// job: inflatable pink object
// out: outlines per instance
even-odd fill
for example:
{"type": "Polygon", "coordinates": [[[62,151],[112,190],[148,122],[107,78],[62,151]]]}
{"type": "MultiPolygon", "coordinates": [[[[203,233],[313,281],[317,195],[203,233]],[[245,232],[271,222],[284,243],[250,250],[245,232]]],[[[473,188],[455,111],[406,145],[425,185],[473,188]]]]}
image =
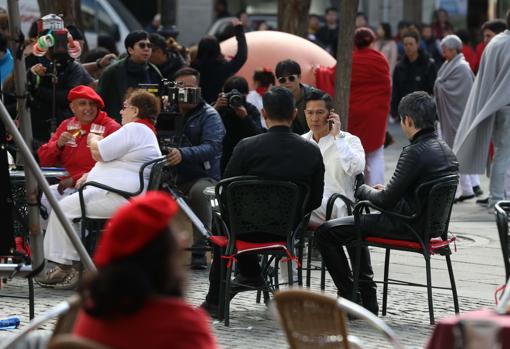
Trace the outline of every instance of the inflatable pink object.
{"type": "MultiPolygon", "coordinates": [[[[319,65],[327,67],[335,65],[336,61],[327,51],[315,44],[301,37],[288,33],[276,31],[257,31],[247,33],[246,36],[248,48],[248,57],[247,61],[236,75],[246,78],[249,83],[251,89],[253,89],[252,79],[254,71],[263,67],[270,68],[273,72],[278,62],[285,59],[291,59],[296,61],[301,65],[301,82],[315,86],[315,77],[312,70],[312,65],[319,65]]],[[[234,36],[220,44],[222,53],[228,58],[234,56],[237,50],[237,42],[234,36]]]]}

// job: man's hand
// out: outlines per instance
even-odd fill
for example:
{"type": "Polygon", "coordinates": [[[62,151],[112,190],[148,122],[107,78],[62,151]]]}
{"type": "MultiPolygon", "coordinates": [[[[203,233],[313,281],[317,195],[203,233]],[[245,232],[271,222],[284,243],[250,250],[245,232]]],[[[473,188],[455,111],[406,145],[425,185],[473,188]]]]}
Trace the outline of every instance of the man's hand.
{"type": "Polygon", "coordinates": [[[218,96],[218,100],[217,98],[215,105],[214,103],[214,107],[217,111],[218,110],[221,108],[227,107],[228,106],[228,102],[227,98],[224,97],[224,93],[220,93],[218,96]]]}
{"type": "Polygon", "coordinates": [[[384,190],[385,188],[386,187],[382,184],[377,184],[373,186],[373,188],[380,191],[380,190],[384,190]]]}
{"type": "Polygon", "coordinates": [[[86,181],[87,181],[88,173],[84,173],[76,182],[75,187],[75,189],[77,189],[81,188],[86,181]]]}
{"type": "Polygon", "coordinates": [[[109,65],[113,60],[117,59],[117,56],[113,53],[109,53],[102,57],[99,61],[99,65],[100,69],[103,69],[109,65]]]}
{"type": "Polygon", "coordinates": [[[167,161],[169,165],[173,166],[177,165],[182,162],[182,155],[179,149],[175,148],[170,148],[168,154],[166,155],[167,161]]]}
{"type": "Polygon", "coordinates": [[[65,144],[66,143],[73,140],[74,138],[69,132],[65,131],[59,137],[57,141],[57,144],[58,148],[62,148],[65,144]]]}
{"type": "Polygon", "coordinates": [[[60,195],[62,195],[64,194],[64,190],[68,188],[72,188],[74,183],[73,179],[70,177],[68,177],[63,179],[58,183],[57,189],[60,195]]]}
{"type": "Polygon", "coordinates": [[[43,76],[46,74],[47,69],[40,63],[33,65],[30,69],[31,72],[36,75],[43,76]]]}
{"type": "Polygon", "coordinates": [[[334,112],[334,109],[331,109],[330,113],[327,120],[330,126],[330,130],[329,134],[333,136],[333,137],[337,137],[340,133],[341,127],[341,123],[339,115],[334,112]]]}
{"type": "Polygon", "coordinates": [[[231,22],[234,27],[238,26],[242,26],[242,22],[237,18],[232,19],[232,22],[231,22]]]}
{"type": "Polygon", "coordinates": [[[234,107],[232,108],[237,116],[241,119],[244,119],[248,114],[246,108],[243,106],[239,106],[241,107],[234,107]]]}

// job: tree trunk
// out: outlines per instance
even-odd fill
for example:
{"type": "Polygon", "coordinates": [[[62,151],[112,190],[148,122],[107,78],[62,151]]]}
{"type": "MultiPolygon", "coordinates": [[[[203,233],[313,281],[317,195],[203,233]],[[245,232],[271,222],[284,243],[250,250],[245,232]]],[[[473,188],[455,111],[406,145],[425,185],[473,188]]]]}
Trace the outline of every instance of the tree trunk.
{"type": "Polygon", "coordinates": [[[160,0],[160,2],[161,24],[163,28],[168,28],[172,25],[176,25],[176,0],[160,0]]]}
{"type": "Polygon", "coordinates": [[[306,36],[308,24],[308,16],[311,0],[278,0],[278,30],[304,37],[306,36]]]}
{"type": "Polygon", "coordinates": [[[358,0],[341,0],[339,10],[339,20],[340,24],[339,29],[336,72],[335,81],[335,99],[341,120],[342,130],[346,130],[348,125],[350,87],[351,77],[353,40],[355,25],[355,21],[358,5],[358,0]]]}
{"type": "Polygon", "coordinates": [[[38,0],[41,17],[52,13],[63,17],[65,25],[71,24],[75,25],[83,31],[83,28],[81,16],[81,0],[38,0]]]}

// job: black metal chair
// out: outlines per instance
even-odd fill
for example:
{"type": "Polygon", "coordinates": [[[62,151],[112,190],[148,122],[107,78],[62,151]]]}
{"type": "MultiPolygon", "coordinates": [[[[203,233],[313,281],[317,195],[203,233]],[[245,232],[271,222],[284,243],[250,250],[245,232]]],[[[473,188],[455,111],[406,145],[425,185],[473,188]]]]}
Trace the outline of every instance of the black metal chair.
{"type": "Polygon", "coordinates": [[[505,269],[506,280],[508,280],[510,276],[510,257],[509,232],[509,228],[508,224],[510,217],[510,201],[499,201],[495,206],[495,215],[496,223],[499,235],[503,257],[505,269]]]}
{"type": "Polygon", "coordinates": [[[161,186],[163,174],[163,170],[166,165],[166,157],[160,157],[144,163],[140,168],[139,173],[140,188],[135,192],[128,192],[116,189],[106,185],[93,181],[85,183],[79,190],[79,196],[81,211],[81,218],[74,220],[76,222],[81,221],[81,238],[84,245],[89,254],[93,254],[97,241],[104,226],[108,220],[108,218],[92,218],[87,216],[86,204],[84,199],[83,192],[86,187],[94,187],[118,194],[126,199],[139,195],[144,191],[144,182],[145,172],[149,166],[151,166],[147,190],[158,190],[161,186]]]}
{"type": "MultiPolygon", "coordinates": [[[[292,268],[292,261],[297,259],[294,254],[296,233],[303,227],[304,208],[308,199],[308,187],[285,181],[266,180],[250,176],[246,177],[241,176],[227,179],[219,182],[215,189],[218,200],[221,216],[217,217],[221,224],[223,235],[217,235],[210,238],[211,243],[222,249],[220,296],[220,319],[224,319],[225,325],[229,326],[229,309],[231,298],[231,283],[232,266],[238,255],[245,253],[255,253],[259,255],[271,255],[276,265],[281,258],[286,258],[288,262],[288,284],[293,285],[292,268]],[[249,242],[257,235],[275,236],[280,238],[276,239],[261,240],[264,242],[249,242]]],[[[262,267],[266,283],[265,287],[252,289],[272,292],[278,289],[279,285],[277,275],[274,280],[268,274],[271,261],[267,261],[262,267]]]]}
{"type": "Polygon", "coordinates": [[[412,236],[414,241],[390,239],[367,235],[363,237],[360,230],[358,230],[357,239],[351,244],[358,249],[353,266],[354,281],[353,292],[353,297],[357,294],[359,282],[360,250],[362,246],[371,246],[385,248],[386,252],[385,258],[382,315],[386,315],[390,254],[391,250],[407,251],[422,254],[425,260],[427,285],[423,285],[399,280],[391,280],[393,284],[427,287],[430,323],[434,325],[434,318],[432,292],[432,288],[441,289],[451,289],[453,297],[455,313],[459,312],[458,300],[453,270],[450,257],[451,253],[450,244],[456,240],[455,236],[448,237],[448,229],[453,202],[458,183],[458,175],[449,175],[422,184],[417,187],[414,197],[415,211],[413,215],[405,215],[378,207],[369,201],[361,201],[356,204],[354,210],[355,224],[359,227],[360,216],[365,208],[372,208],[397,220],[407,229],[406,233],[412,236]],[[441,287],[432,287],[430,257],[434,254],[445,256],[449,275],[451,288],[441,287]],[[424,223],[422,231],[416,231],[412,226],[412,222],[419,217],[424,223]]]}

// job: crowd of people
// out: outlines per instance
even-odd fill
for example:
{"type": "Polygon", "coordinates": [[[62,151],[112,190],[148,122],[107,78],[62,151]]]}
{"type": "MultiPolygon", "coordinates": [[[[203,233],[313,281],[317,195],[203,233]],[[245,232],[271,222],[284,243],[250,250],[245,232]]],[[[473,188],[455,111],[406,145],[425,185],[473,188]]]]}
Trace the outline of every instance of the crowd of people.
{"type": "MultiPolygon", "coordinates": [[[[55,15],[46,16],[33,28],[25,54],[30,91],[34,145],[41,166],[63,166],[70,175],[51,187],[70,222],[82,215],[77,190],[88,181],[95,181],[131,193],[139,188],[138,170],[145,162],[162,156],[156,126],[162,107],[174,115],[174,142],[163,149],[168,163],[173,169],[172,184],[186,196],[188,204],[210,231],[213,211],[204,190],[225,178],[248,175],[306,183],[311,189],[306,211],[311,212],[310,224],[317,227],[316,244],[340,294],[362,305],[377,315],[378,307],[369,250],[362,248],[359,295],[352,296],[352,274],[343,250],[338,248],[353,239],[356,228],[364,234],[414,241],[401,226],[384,214],[365,215],[358,227],[342,202],[336,202],[331,220],[326,222],[326,203],[331,193],[340,193],[353,200],[370,200],[380,207],[411,215],[415,206],[414,190],[423,182],[461,172],[457,202],[482,195],[477,174],[484,172],[489,154],[493,152],[489,198],[480,201],[490,207],[507,196],[505,182],[510,164],[508,132],[510,128],[509,90],[510,70],[506,69],[510,55],[510,11],[505,21],[493,20],[483,25],[484,42],[474,52],[461,32],[455,34],[445,11],[439,10],[432,24],[422,25],[401,22],[397,41],[393,39],[389,24],[383,23],[373,32],[364,13],[357,14],[352,61],[352,76],[347,130],[343,131],[331,97],[335,84],[335,67],[315,67],[316,87],[301,83],[302,69],[294,57],[279,61],[274,67],[261,67],[253,73],[253,91],[245,78],[236,75],[250,54],[246,40],[247,20],[242,14],[233,23],[238,52],[231,59],[222,55],[218,39],[211,36],[202,38],[194,50],[181,47],[174,34],[156,30],[131,32],[124,40],[126,53],[120,56],[104,37],[104,45],[85,53],[84,38],[75,26],[64,27],[55,15]],[[384,186],[384,148],[392,139],[387,133],[387,119],[399,122],[410,145],[404,148],[388,186],[384,186]],[[159,98],[149,91],[163,79],[174,81],[180,90],[176,97],[159,98]],[[354,190],[355,176],[365,173],[365,184],[354,190]],[[54,42],[63,38],[68,48],[60,52],[54,42]],[[193,92],[201,89],[201,98],[193,98],[193,92]]],[[[109,319],[116,314],[127,329],[134,326],[129,320],[143,321],[175,308],[184,320],[196,322],[197,347],[214,347],[214,341],[204,323],[203,310],[195,311],[182,301],[182,271],[175,266],[179,240],[167,224],[176,212],[176,203],[163,193],[150,193],[127,203],[125,198],[93,187],[83,191],[89,215],[99,218],[113,217],[103,234],[95,258],[100,272],[80,287],[85,306],[77,321],[76,334],[108,344],[126,346],[130,337],[122,337],[109,319]],[[140,281],[140,289],[124,284],[133,278],[140,281]]],[[[76,288],[79,279],[80,259],[56,216],[43,197],[43,219],[48,217],[44,241],[46,266],[36,279],[41,286],[63,289],[76,288]]],[[[336,56],[338,31],[338,13],[334,7],[326,10],[324,27],[315,15],[311,15],[308,38],[336,56]]],[[[219,309],[220,250],[215,246],[208,293],[201,308],[216,317],[219,309]]],[[[238,283],[260,287],[264,282],[256,255],[238,256],[238,283]]],[[[191,264],[192,269],[208,269],[205,237],[194,227],[191,264]]],[[[4,103],[16,107],[8,91],[12,89],[7,53],[0,57],[0,72],[4,88],[4,103]]],[[[5,52],[4,34],[0,33],[0,52],[5,52]]],[[[412,223],[418,229],[424,224],[421,216],[412,223]]],[[[163,335],[152,338],[155,342],[169,339],[163,335]]]]}

